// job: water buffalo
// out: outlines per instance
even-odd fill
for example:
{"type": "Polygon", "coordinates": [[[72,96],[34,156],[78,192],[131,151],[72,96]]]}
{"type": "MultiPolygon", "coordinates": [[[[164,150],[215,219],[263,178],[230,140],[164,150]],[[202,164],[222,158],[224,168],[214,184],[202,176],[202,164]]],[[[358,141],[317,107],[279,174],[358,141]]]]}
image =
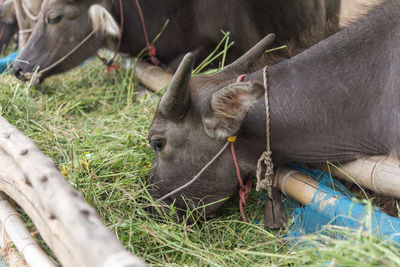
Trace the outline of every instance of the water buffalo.
{"type": "Polygon", "coordinates": [[[14,7],[12,1],[7,1],[3,2],[0,5],[0,51],[3,51],[5,48],[9,43],[17,32],[17,21],[16,19],[14,7]]]}
{"type": "Polygon", "coordinates": [[[20,33],[18,37],[23,40],[19,40],[21,46],[23,45],[29,36],[31,27],[36,24],[42,1],[40,0],[22,0],[18,1],[19,7],[17,10],[19,10],[19,18],[24,17],[18,21],[17,18],[17,13],[13,0],[9,0],[5,1],[1,1],[0,8],[0,23],[7,24],[6,33],[6,38],[0,40],[0,42],[5,44],[9,42],[12,36],[16,35],[18,28],[23,29],[20,33]]]}
{"type": "Polygon", "coordinates": [[[1,3],[0,6],[0,21],[1,23],[10,24],[15,24],[16,26],[17,22],[16,15],[14,5],[12,0],[10,1],[6,1],[1,3]]]}
{"type": "Polygon", "coordinates": [[[13,38],[17,32],[17,26],[14,24],[8,24],[0,23],[0,52],[3,52],[6,47],[10,42],[13,38]]]}
{"type": "MultiPolygon", "coordinates": [[[[247,1],[227,0],[223,1],[217,0],[149,0],[141,2],[143,13],[146,21],[148,33],[151,39],[159,33],[167,19],[171,20],[165,31],[157,42],[157,57],[163,62],[174,68],[174,62],[178,62],[187,51],[195,51],[197,57],[200,61],[207,56],[221,39],[220,29],[231,32],[235,45],[229,55],[228,61],[232,61],[242,54],[269,32],[275,31],[278,35],[277,44],[292,41],[296,44],[300,43],[302,33],[312,28],[314,36],[319,35],[319,39],[323,38],[328,19],[336,23],[341,0],[255,0],[247,1]]],[[[50,75],[66,71],[94,54],[99,48],[106,47],[114,49],[120,32],[121,17],[120,12],[120,1],[100,0],[95,1],[83,0],[48,0],[43,3],[39,19],[29,40],[14,66],[14,72],[19,78],[29,77],[39,67],[47,70],[41,73],[41,81],[50,75]],[[96,34],[83,43],[75,52],[68,56],[60,63],[50,69],[46,68],[66,55],[95,30],[96,34]]],[[[124,25],[120,51],[134,55],[138,54],[144,47],[145,41],[137,7],[134,1],[123,0],[124,25]]]]}
{"type": "MultiPolygon", "coordinates": [[[[386,0],[357,22],[315,45],[294,57],[267,67],[267,83],[270,108],[270,135],[273,162],[276,167],[289,163],[321,163],[327,160],[343,162],[371,155],[400,156],[400,2],[396,0],[386,0]]],[[[266,147],[265,108],[263,78],[263,69],[249,73],[249,66],[254,63],[272,42],[274,35],[269,35],[249,52],[223,70],[215,74],[190,78],[194,58],[192,54],[186,56],[177,71],[171,84],[159,103],[149,133],[149,140],[156,153],[149,181],[153,185],[150,191],[155,200],[188,182],[223,146],[228,136],[238,135],[235,146],[242,175],[249,180],[255,175],[257,160],[266,147]],[[236,78],[242,74],[247,74],[242,83],[236,83],[236,78]]],[[[201,203],[207,204],[232,196],[239,188],[232,157],[229,151],[225,151],[200,177],[196,182],[165,200],[166,204],[175,203],[176,207],[185,209],[189,202],[195,206],[201,203]]],[[[222,205],[224,201],[205,207],[205,215],[211,215],[222,205]]]]}

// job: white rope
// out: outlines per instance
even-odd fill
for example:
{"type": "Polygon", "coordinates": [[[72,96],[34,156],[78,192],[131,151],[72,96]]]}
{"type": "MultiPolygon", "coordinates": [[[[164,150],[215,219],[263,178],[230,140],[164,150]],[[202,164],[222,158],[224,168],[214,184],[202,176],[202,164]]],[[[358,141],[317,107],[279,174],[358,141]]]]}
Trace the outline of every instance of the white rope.
{"type": "Polygon", "coordinates": [[[277,186],[274,184],[273,169],[273,165],[271,156],[272,154],[270,146],[270,119],[269,104],[268,93],[267,76],[267,72],[268,66],[265,66],[263,70],[263,81],[265,92],[264,97],[265,95],[265,101],[266,123],[266,150],[262,154],[259,159],[257,163],[257,167],[256,178],[257,178],[256,191],[258,191],[261,189],[266,189],[270,198],[272,195],[272,186],[277,186]],[[264,178],[261,178],[263,166],[264,163],[266,169],[265,171],[264,178]]]}
{"type": "Polygon", "coordinates": [[[379,167],[383,161],[387,160],[389,157],[388,155],[377,162],[373,168],[373,169],[370,176],[370,182],[372,185],[374,189],[374,191],[379,193],[380,194],[384,195],[384,194],[377,186],[375,182],[376,178],[376,172],[379,167]]]}
{"type": "Polygon", "coordinates": [[[33,29],[22,29],[18,31],[20,34],[24,34],[33,32],[33,29]]]}
{"type": "Polygon", "coordinates": [[[196,181],[207,168],[217,160],[220,156],[226,149],[230,143],[229,140],[222,148],[196,175],[190,181],[176,189],[167,194],[160,198],[156,200],[156,202],[160,202],[164,200],[168,197],[176,193],[189,186],[196,181]]]}
{"type": "Polygon", "coordinates": [[[65,60],[77,50],[88,41],[97,30],[98,29],[94,29],[91,33],[84,38],[79,44],[64,56],[49,66],[44,69],[39,71],[37,74],[34,71],[33,73],[29,72],[24,74],[25,78],[28,80],[35,78],[39,79],[43,73],[47,72],[61,63],[65,60]]]}
{"type": "Polygon", "coordinates": [[[38,20],[40,13],[41,8],[36,16],[32,14],[28,7],[26,5],[26,1],[22,1],[22,7],[24,11],[24,13],[28,16],[31,21],[36,22],[38,20]]]}

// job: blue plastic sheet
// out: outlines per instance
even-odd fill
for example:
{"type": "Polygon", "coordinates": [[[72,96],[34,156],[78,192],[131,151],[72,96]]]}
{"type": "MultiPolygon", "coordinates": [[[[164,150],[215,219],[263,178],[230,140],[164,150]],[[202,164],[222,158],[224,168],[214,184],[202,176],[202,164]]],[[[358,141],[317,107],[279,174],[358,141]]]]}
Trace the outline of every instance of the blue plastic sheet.
{"type": "MultiPolygon", "coordinates": [[[[299,203],[290,200],[286,201],[286,208],[297,207],[289,213],[294,217],[291,229],[287,237],[297,239],[304,235],[319,232],[323,233],[325,227],[330,225],[358,229],[363,228],[363,230],[368,231],[374,234],[379,238],[384,238],[396,242],[400,244],[400,219],[386,214],[377,208],[372,209],[353,198],[353,196],[342,184],[331,178],[330,175],[318,170],[310,170],[301,168],[297,166],[290,166],[309,175],[319,182],[319,191],[315,194],[311,205],[301,207],[299,203]],[[327,199],[331,200],[326,204],[327,199]]],[[[339,234],[335,234],[334,238],[342,238],[339,234]]],[[[328,235],[332,235],[331,231],[328,235]]]]}
{"type": "Polygon", "coordinates": [[[17,51],[10,54],[6,57],[0,59],[0,73],[2,73],[8,69],[9,67],[13,62],[16,58],[18,53],[17,51]]]}

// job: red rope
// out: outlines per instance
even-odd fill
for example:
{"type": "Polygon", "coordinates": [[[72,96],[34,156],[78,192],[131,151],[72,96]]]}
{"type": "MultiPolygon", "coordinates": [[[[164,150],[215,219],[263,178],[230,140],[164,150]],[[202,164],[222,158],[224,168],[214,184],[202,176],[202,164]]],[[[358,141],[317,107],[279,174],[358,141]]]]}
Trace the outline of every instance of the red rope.
{"type": "MultiPolygon", "coordinates": [[[[231,142],[231,150],[236,172],[240,187],[239,191],[239,195],[240,199],[239,204],[240,212],[244,222],[248,223],[246,216],[245,217],[244,206],[246,205],[246,201],[247,199],[252,186],[252,180],[250,179],[247,180],[246,184],[243,183],[243,180],[241,176],[239,165],[238,163],[236,154],[234,144],[236,140],[236,136],[230,140],[230,138],[227,139],[231,142]]],[[[237,77],[237,83],[239,83],[243,81],[247,74],[243,74],[237,77]]]]}
{"type": "Polygon", "coordinates": [[[119,0],[120,8],[120,35],[119,35],[117,44],[113,57],[109,60],[106,59],[102,57],[97,54],[97,55],[106,67],[106,71],[108,74],[111,70],[115,70],[119,69],[119,66],[113,63],[120,49],[124,27],[124,20],[123,4],[123,0],[119,0]]]}
{"type": "Polygon", "coordinates": [[[245,217],[244,206],[246,205],[246,201],[247,199],[252,186],[252,180],[250,179],[247,180],[246,184],[243,184],[243,180],[241,176],[240,170],[237,159],[234,146],[234,142],[231,142],[231,150],[236,172],[240,187],[239,192],[240,199],[239,204],[240,212],[244,222],[248,223],[246,216],[245,217]]]}
{"type": "Polygon", "coordinates": [[[1,41],[5,32],[6,28],[6,24],[3,24],[3,26],[1,30],[0,37],[0,41],[1,41]]]}
{"type": "Polygon", "coordinates": [[[149,42],[149,40],[145,22],[142,10],[140,5],[139,0],[136,0],[136,3],[141,22],[144,35],[146,44],[146,47],[147,53],[151,61],[154,65],[158,66],[160,62],[159,61],[156,57],[157,53],[155,46],[149,42]]]}

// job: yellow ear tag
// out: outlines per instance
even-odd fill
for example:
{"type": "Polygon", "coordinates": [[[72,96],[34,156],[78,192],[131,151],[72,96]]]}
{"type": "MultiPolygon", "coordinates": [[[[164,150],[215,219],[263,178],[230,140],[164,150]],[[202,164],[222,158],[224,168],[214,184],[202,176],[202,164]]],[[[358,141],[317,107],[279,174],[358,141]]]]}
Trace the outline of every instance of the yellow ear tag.
{"type": "Polygon", "coordinates": [[[231,136],[227,138],[228,141],[232,143],[236,143],[235,142],[237,138],[237,136],[231,136]]]}

